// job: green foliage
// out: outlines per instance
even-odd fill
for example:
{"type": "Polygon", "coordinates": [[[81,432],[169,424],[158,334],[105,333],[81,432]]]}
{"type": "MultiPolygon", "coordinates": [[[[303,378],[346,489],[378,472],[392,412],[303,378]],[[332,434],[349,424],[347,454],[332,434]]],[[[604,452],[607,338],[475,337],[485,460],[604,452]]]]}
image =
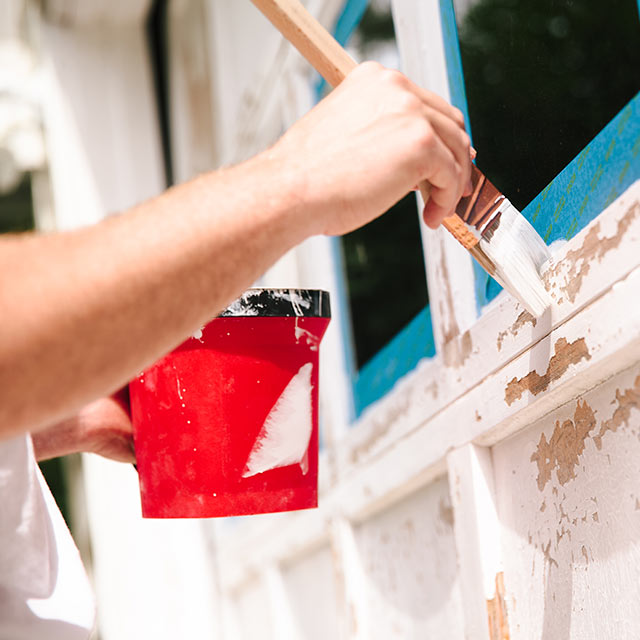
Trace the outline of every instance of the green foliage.
{"type": "Polygon", "coordinates": [[[33,208],[31,194],[31,185],[29,177],[25,177],[14,191],[0,197],[0,233],[15,233],[30,230],[34,228],[33,208]]]}
{"type": "Polygon", "coordinates": [[[460,42],[474,146],[478,149],[478,165],[521,209],[536,196],[638,91],[640,66],[640,24],[636,0],[483,0],[469,11],[460,30],[460,42]]]}

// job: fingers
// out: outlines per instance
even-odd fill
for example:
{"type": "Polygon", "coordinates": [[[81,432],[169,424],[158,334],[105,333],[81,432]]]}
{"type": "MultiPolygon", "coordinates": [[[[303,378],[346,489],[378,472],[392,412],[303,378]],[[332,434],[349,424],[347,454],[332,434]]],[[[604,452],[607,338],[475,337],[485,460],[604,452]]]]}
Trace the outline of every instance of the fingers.
{"type": "MultiPolygon", "coordinates": [[[[426,179],[432,184],[423,214],[426,224],[432,228],[436,228],[444,218],[453,213],[460,198],[471,194],[471,162],[477,154],[470,144],[470,139],[465,130],[464,116],[460,110],[452,106],[439,96],[422,88],[406,79],[406,88],[419,98],[424,106],[424,117],[432,127],[437,139],[430,149],[429,175],[426,179]]],[[[425,192],[421,184],[421,191],[425,192]]]]}
{"type": "Polygon", "coordinates": [[[445,116],[440,112],[430,108],[426,108],[426,115],[438,136],[453,154],[456,162],[462,173],[462,181],[463,187],[460,196],[472,191],[471,179],[471,154],[470,139],[466,132],[462,129],[451,119],[445,116]]]}

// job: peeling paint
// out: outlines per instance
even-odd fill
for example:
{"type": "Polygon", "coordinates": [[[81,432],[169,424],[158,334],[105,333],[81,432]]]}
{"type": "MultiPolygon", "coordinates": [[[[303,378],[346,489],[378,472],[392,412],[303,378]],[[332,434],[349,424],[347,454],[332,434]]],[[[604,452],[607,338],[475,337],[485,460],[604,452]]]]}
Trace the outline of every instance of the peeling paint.
{"type": "Polygon", "coordinates": [[[558,299],[558,303],[563,303],[565,296],[572,304],[581,290],[583,281],[590,271],[592,262],[596,260],[600,261],[605,254],[618,247],[627,230],[635,219],[640,213],[640,203],[636,201],[627,210],[618,222],[614,234],[609,237],[600,237],[601,227],[600,222],[596,222],[588,231],[580,247],[567,253],[563,260],[547,270],[543,275],[543,280],[547,289],[552,291],[552,295],[559,296],[552,290],[557,287],[562,294],[558,299]],[[552,281],[560,277],[564,273],[564,284],[558,287],[556,283],[552,281]],[[570,266],[565,274],[566,265],[570,266]]]}
{"type": "Polygon", "coordinates": [[[440,307],[441,315],[441,319],[443,327],[443,339],[445,346],[461,332],[457,323],[455,312],[455,306],[453,298],[453,294],[449,282],[449,278],[448,267],[446,261],[446,253],[443,246],[442,248],[440,263],[441,275],[445,291],[444,299],[441,298],[440,307]],[[446,320],[450,321],[446,327],[446,320]]]}
{"type": "Polygon", "coordinates": [[[549,441],[547,441],[545,434],[541,435],[536,451],[532,454],[530,460],[537,463],[538,471],[537,482],[538,488],[541,492],[551,479],[551,474],[555,470],[559,484],[563,485],[576,477],[575,469],[585,448],[585,442],[590,432],[596,425],[596,420],[594,412],[586,402],[578,400],[574,414],[573,420],[557,421],[554,431],[549,441]]]}
{"type": "Polygon", "coordinates": [[[444,362],[446,366],[451,367],[458,368],[462,366],[471,354],[473,349],[473,345],[470,332],[466,331],[460,336],[454,337],[443,345],[443,352],[444,362]]]}
{"type": "Polygon", "coordinates": [[[504,340],[508,335],[516,336],[518,332],[526,323],[531,323],[534,328],[537,323],[537,319],[527,311],[523,311],[518,317],[510,328],[504,331],[499,332],[497,339],[497,348],[500,352],[502,348],[504,340]]]}
{"type": "Polygon", "coordinates": [[[558,339],[554,346],[554,355],[550,358],[546,372],[542,375],[538,374],[535,370],[528,373],[525,377],[518,379],[514,377],[507,385],[505,392],[505,401],[509,405],[521,398],[524,392],[529,391],[533,396],[545,391],[550,383],[562,377],[566,372],[571,364],[576,364],[584,359],[590,360],[591,358],[584,338],[580,338],[569,344],[564,337],[558,339]]]}
{"type": "Polygon", "coordinates": [[[551,540],[548,540],[546,547],[541,544],[541,549],[546,563],[550,566],[554,564],[557,568],[559,567],[558,563],[550,554],[550,550],[552,542],[551,540]]]}
{"type": "Polygon", "coordinates": [[[496,573],[495,584],[496,585],[494,598],[487,600],[489,635],[490,640],[509,640],[510,636],[509,630],[507,609],[505,597],[504,576],[503,572],[496,573]]]}
{"type": "Polygon", "coordinates": [[[451,505],[447,503],[444,499],[441,499],[439,503],[439,517],[441,521],[450,527],[454,527],[454,511],[451,505]]]}
{"type": "Polygon", "coordinates": [[[622,392],[616,388],[616,396],[615,400],[618,405],[610,419],[602,422],[599,432],[594,437],[595,444],[598,450],[602,450],[602,438],[607,431],[615,432],[623,424],[627,426],[631,411],[634,408],[640,410],[640,375],[634,380],[634,386],[622,392]]]}
{"type": "Polygon", "coordinates": [[[585,546],[583,545],[582,544],[581,552],[583,556],[585,559],[586,564],[589,564],[589,557],[588,552],[585,546]]]}

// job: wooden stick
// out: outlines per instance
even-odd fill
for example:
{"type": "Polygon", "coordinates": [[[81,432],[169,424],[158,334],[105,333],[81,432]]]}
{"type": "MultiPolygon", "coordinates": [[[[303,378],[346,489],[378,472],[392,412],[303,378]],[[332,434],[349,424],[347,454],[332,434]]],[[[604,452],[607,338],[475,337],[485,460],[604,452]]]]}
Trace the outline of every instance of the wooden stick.
{"type": "MultiPolygon", "coordinates": [[[[253,4],[263,13],[282,34],[295,47],[332,87],[336,87],[357,64],[345,50],[313,16],[304,7],[299,0],[252,0],[253,4]]],[[[453,215],[443,220],[443,225],[460,243],[466,249],[473,252],[475,258],[480,260],[472,250],[478,244],[478,240],[458,215],[453,215]]],[[[425,203],[429,200],[430,185],[425,183],[420,185],[421,194],[425,203]]],[[[481,265],[491,273],[495,271],[489,259],[485,257],[481,265]]]]}
{"type": "Polygon", "coordinates": [[[330,85],[334,88],[358,65],[335,39],[305,8],[298,0],[252,0],[255,6],[265,15],[287,40],[293,44],[296,48],[330,85]]]}

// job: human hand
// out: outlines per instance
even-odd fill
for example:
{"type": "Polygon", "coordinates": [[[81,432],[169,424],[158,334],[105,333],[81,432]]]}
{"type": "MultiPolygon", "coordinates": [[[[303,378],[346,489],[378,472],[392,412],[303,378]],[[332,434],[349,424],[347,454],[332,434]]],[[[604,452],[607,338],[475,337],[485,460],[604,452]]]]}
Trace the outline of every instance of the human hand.
{"type": "Polygon", "coordinates": [[[38,460],[42,460],[78,452],[87,452],[96,453],[110,459],[122,462],[135,462],[135,454],[133,446],[132,427],[129,408],[128,388],[126,388],[113,395],[93,402],[80,411],[77,415],[32,434],[35,453],[38,460]]]}
{"type": "Polygon", "coordinates": [[[291,175],[295,174],[300,200],[306,208],[305,214],[314,217],[318,232],[331,235],[343,234],[365,224],[385,211],[418,184],[428,182],[430,186],[430,197],[424,209],[424,221],[433,228],[454,211],[460,197],[471,194],[470,175],[470,140],[465,131],[462,113],[438,96],[419,87],[399,72],[389,70],[376,63],[369,62],[360,65],[330,94],[289,130],[269,152],[291,175]]]}

